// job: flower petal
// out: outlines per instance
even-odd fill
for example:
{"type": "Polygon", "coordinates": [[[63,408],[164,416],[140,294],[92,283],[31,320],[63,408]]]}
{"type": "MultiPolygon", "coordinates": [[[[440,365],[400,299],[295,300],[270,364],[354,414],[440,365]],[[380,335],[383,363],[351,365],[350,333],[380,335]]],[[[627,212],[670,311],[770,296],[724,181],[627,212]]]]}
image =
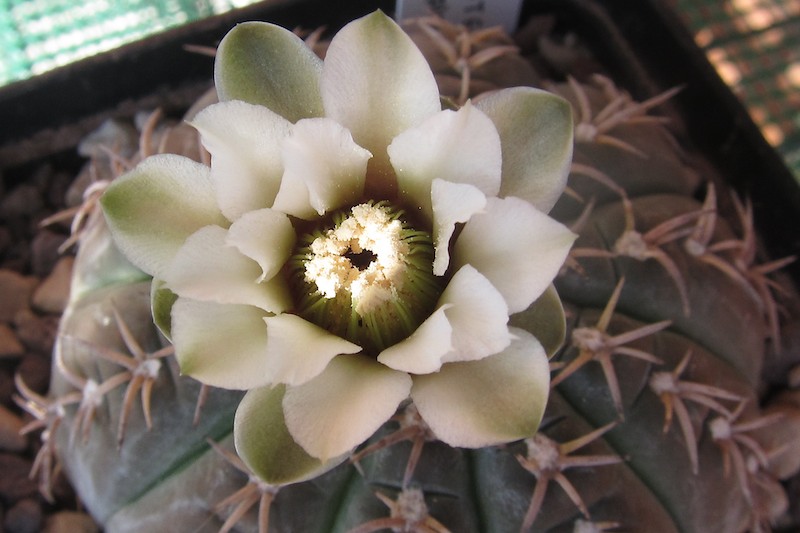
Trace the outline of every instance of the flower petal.
{"type": "Polygon", "coordinates": [[[270,375],[273,383],[284,383],[290,385],[299,385],[319,375],[334,357],[341,354],[352,354],[361,351],[361,347],[343,339],[295,315],[287,314],[264,317],[267,326],[267,352],[265,367],[270,375]]]}
{"type": "Polygon", "coordinates": [[[248,391],[237,408],[234,420],[234,435],[236,451],[248,468],[262,480],[273,485],[280,485],[299,482],[314,478],[329,470],[347,458],[346,454],[324,463],[309,455],[294,441],[285,424],[282,402],[285,392],[285,386],[280,385],[273,387],[262,387],[248,391]]]}
{"type": "Polygon", "coordinates": [[[270,279],[277,274],[291,254],[296,238],[292,224],[286,214],[272,209],[263,209],[246,213],[230,226],[226,239],[226,244],[233,246],[246,256],[258,263],[262,270],[262,273],[257,282],[270,279]],[[266,234],[269,238],[265,239],[266,234]]]}
{"type": "Polygon", "coordinates": [[[549,366],[543,349],[534,336],[522,330],[511,329],[515,338],[506,350],[498,354],[476,361],[445,364],[439,373],[415,376],[411,394],[420,414],[438,438],[451,446],[475,448],[503,443],[531,436],[535,433],[541,420],[549,393],[549,366]]]}
{"type": "Polygon", "coordinates": [[[157,155],[143,161],[127,174],[113,181],[100,200],[110,229],[119,248],[134,265],[153,276],[158,277],[188,236],[201,227],[211,224],[226,225],[226,221],[217,206],[208,168],[187,158],[174,155],[157,155]]]}
{"type": "Polygon", "coordinates": [[[472,215],[482,210],[486,204],[486,196],[477,188],[471,184],[454,183],[436,179],[433,183],[430,193],[433,206],[433,238],[435,250],[435,255],[433,265],[433,275],[443,276],[449,265],[449,258],[450,241],[455,229],[456,224],[467,222],[472,215]]]}
{"type": "Polygon", "coordinates": [[[445,313],[447,306],[441,306],[424,321],[408,338],[385,349],[379,355],[377,360],[388,367],[404,372],[424,374],[438,371],[442,363],[442,357],[452,350],[452,327],[445,313]]]}
{"type": "Polygon", "coordinates": [[[293,438],[311,455],[324,461],[350,451],[368,438],[395,413],[398,406],[408,395],[411,385],[411,379],[407,374],[390,369],[369,357],[354,355],[336,357],[319,376],[304,384],[287,390],[283,403],[286,424],[293,438]]]}
{"type": "Polygon", "coordinates": [[[503,297],[485,276],[469,265],[465,265],[456,272],[440,298],[440,302],[448,305],[445,313],[453,329],[452,337],[453,350],[442,358],[442,362],[468,361],[480,359],[499,352],[507,347],[512,340],[508,328],[508,308],[503,297]]]}
{"type": "Polygon", "coordinates": [[[534,303],[525,310],[511,316],[509,321],[509,325],[523,329],[533,334],[542,345],[548,357],[552,357],[563,345],[566,334],[566,320],[562,302],[552,283],[534,303]]]}
{"type": "Polygon", "coordinates": [[[178,297],[175,293],[168,289],[162,280],[154,278],[151,283],[151,312],[154,323],[162,334],[172,343],[171,324],[171,314],[172,308],[178,297]]]}
{"type": "Polygon", "coordinates": [[[266,371],[265,359],[267,350],[267,329],[263,321],[265,312],[253,306],[222,304],[197,301],[179,297],[172,308],[171,332],[181,372],[211,386],[229,389],[248,389],[272,384],[271,377],[266,371]]]}
{"type": "Polygon", "coordinates": [[[388,149],[392,165],[396,169],[400,194],[412,204],[422,207],[424,213],[430,218],[431,212],[431,184],[436,177],[449,182],[471,184],[488,196],[497,196],[500,189],[502,160],[500,138],[491,120],[481,111],[468,103],[457,111],[445,110],[434,115],[418,126],[402,133],[394,139],[388,149]]]}
{"type": "Polygon", "coordinates": [[[283,168],[280,146],[283,139],[289,134],[291,123],[266,107],[250,104],[240,101],[230,101],[211,105],[199,113],[191,123],[200,132],[203,145],[212,154],[211,174],[220,208],[229,220],[234,221],[246,212],[271,206],[279,189],[283,168]]]}
{"type": "Polygon", "coordinates": [[[217,50],[214,69],[215,85],[221,101],[238,100],[267,107],[292,122],[305,118],[324,115],[319,87],[322,68],[322,62],[306,44],[297,35],[276,25],[260,22],[246,22],[237,25],[223,38],[217,50]]]}
{"type": "Polygon", "coordinates": [[[202,301],[252,305],[273,313],[279,313],[291,305],[291,298],[285,283],[282,279],[271,279],[261,283],[256,282],[262,276],[258,264],[242,254],[235,248],[226,244],[227,231],[217,226],[205,226],[190,236],[179,250],[170,266],[164,271],[162,279],[169,289],[180,296],[202,301]]]}
{"type": "Polygon", "coordinates": [[[490,280],[505,298],[511,314],[524,310],[541,295],[554,279],[563,263],[576,237],[570,230],[519,198],[509,197],[505,198],[489,198],[484,212],[474,215],[465,225],[455,243],[452,262],[455,268],[469,263],[490,280]]]}
{"type": "Polygon", "coordinates": [[[394,137],[403,131],[419,124],[428,117],[441,110],[438,87],[426,60],[410,38],[397,24],[379,10],[344,26],[333,38],[324,61],[321,90],[325,113],[351,131],[355,142],[371,152],[374,156],[369,165],[367,191],[389,192],[396,186],[394,173],[385,150],[394,137]]]}
{"type": "Polygon", "coordinates": [[[573,148],[573,124],[570,105],[562,97],[537,89],[518,87],[496,92],[477,102],[476,106],[487,114],[494,122],[502,142],[502,181],[500,196],[516,196],[526,200],[545,213],[549,212],[562,193],[567,181],[573,148]]]}
{"type": "Polygon", "coordinates": [[[367,163],[372,154],[355,144],[349,132],[333,120],[322,118],[302,120],[297,123],[283,143],[282,152],[285,170],[280,188],[273,207],[296,217],[309,220],[346,205],[355,203],[362,197],[367,163]]]}

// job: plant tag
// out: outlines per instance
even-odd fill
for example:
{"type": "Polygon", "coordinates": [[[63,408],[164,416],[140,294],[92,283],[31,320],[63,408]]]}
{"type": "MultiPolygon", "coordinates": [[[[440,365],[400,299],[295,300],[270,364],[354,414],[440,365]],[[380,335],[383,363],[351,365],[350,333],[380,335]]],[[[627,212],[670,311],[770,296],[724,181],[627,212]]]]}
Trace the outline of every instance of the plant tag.
{"type": "Polygon", "coordinates": [[[397,0],[395,18],[399,21],[409,18],[437,15],[452,23],[463,25],[472,30],[501,25],[506,32],[511,33],[516,30],[523,0],[397,0]]]}

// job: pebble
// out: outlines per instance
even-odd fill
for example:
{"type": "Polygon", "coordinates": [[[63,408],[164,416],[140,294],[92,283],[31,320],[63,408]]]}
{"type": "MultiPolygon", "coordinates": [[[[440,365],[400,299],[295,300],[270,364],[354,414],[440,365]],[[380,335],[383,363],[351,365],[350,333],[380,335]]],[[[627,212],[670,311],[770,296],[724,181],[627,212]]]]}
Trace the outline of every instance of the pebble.
{"type": "Polygon", "coordinates": [[[29,349],[43,355],[50,356],[57,333],[59,316],[42,316],[38,315],[29,309],[23,309],[15,315],[13,323],[16,329],[17,338],[29,349]]]}
{"type": "Polygon", "coordinates": [[[0,322],[10,322],[15,316],[20,311],[28,308],[31,295],[35,287],[38,283],[38,279],[30,276],[24,276],[14,271],[6,269],[0,269],[0,294],[3,296],[0,299],[0,322]]]}
{"type": "Polygon", "coordinates": [[[6,502],[14,503],[22,499],[35,496],[38,492],[37,483],[33,480],[29,479],[29,474],[32,466],[31,462],[16,455],[8,453],[0,453],[0,471],[3,475],[0,478],[0,499],[6,502]]]}
{"type": "Polygon", "coordinates": [[[55,265],[50,275],[38,286],[33,294],[32,303],[34,309],[47,313],[62,313],[66,307],[69,300],[72,271],[74,261],[74,257],[70,256],[63,256],[55,265]]]}
{"type": "Polygon", "coordinates": [[[20,452],[26,449],[27,445],[27,438],[19,433],[23,427],[24,423],[22,419],[4,406],[0,404],[0,451],[20,452]]]}
{"type": "Polygon", "coordinates": [[[12,369],[0,368],[0,403],[9,406],[13,405],[12,396],[17,393],[13,378],[12,369]]]}
{"type": "Polygon", "coordinates": [[[40,191],[33,184],[24,183],[11,190],[0,202],[0,218],[13,218],[25,216],[31,216],[39,212],[43,206],[43,202],[40,191]]]}
{"type": "Polygon", "coordinates": [[[0,360],[5,359],[12,359],[20,357],[24,354],[24,347],[21,343],[12,329],[8,326],[6,324],[0,323],[0,360]]]}
{"type": "Polygon", "coordinates": [[[36,533],[41,531],[43,516],[41,506],[38,501],[32,498],[26,498],[19,501],[9,509],[8,509],[4,518],[3,523],[6,533],[36,533]]]}
{"type": "Polygon", "coordinates": [[[92,518],[88,514],[70,511],[61,511],[47,518],[42,533],[99,533],[99,528],[92,518]]]}
{"type": "Polygon", "coordinates": [[[31,261],[33,274],[40,277],[44,277],[51,272],[61,256],[58,249],[67,239],[66,235],[47,230],[40,230],[35,237],[31,245],[31,261]]]}
{"type": "Polygon", "coordinates": [[[24,383],[32,390],[40,394],[45,394],[49,387],[50,371],[50,363],[48,359],[36,354],[26,354],[18,366],[17,371],[24,383]]]}

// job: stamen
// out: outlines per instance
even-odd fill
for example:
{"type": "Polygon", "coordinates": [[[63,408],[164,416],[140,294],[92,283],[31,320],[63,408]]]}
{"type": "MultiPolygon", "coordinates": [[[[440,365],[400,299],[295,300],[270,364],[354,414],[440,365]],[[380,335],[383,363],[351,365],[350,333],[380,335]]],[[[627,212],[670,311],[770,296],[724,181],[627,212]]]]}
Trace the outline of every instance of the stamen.
{"type": "Polygon", "coordinates": [[[361,346],[365,352],[373,355],[409,336],[433,310],[443,287],[442,280],[432,274],[434,251],[430,233],[412,228],[403,218],[404,212],[386,202],[368,202],[333,214],[330,223],[300,237],[295,253],[287,264],[287,272],[297,305],[297,314],[316,324],[361,346]]]}

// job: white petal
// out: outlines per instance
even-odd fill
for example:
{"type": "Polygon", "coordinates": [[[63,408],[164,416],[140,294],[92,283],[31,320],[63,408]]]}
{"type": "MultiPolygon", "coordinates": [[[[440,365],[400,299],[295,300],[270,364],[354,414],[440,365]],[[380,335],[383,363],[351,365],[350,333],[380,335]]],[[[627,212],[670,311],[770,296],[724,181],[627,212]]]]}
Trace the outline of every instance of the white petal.
{"type": "Polygon", "coordinates": [[[514,196],[523,198],[545,213],[549,212],[563,192],[569,171],[573,147],[573,124],[571,107],[567,101],[556,95],[540,90],[527,87],[517,87],[494,92],[475,104],[493,120],[502,141],[502,183],[500,196],[514,196]]]}
{"type": "Polygon", "coordinates": [[[500,189],[502,160],[500,138],[492,121],[481,111],[468,103],[457,111],[446,110],[436,114],[417,127],[403,132],[394,139],[388,149],[392,164],[398,174],[398,183],[400,194],[414,205],[422,207],[424,212],[430,217],[430,195],[432,181],[437,178],[450,182],[474,185],[487,196],[496,196],[500,189]]]}
{"type": "Polygon", "coordinates": [[[392,183],[367,183],[368,190],[395,187],[393,172],[385,150],[395,136],[441,110],[438,87],[425,58],[408,36],[395,22],[381,12],[377,11],[345,26],[333,38],[324,60],[321,88],[323,103],[326,114],[350,130],[356,143],[370,151],[375,158],[370,161],[371,173],[378,181],[385,180],[392,183]]]}
{"type": "Polygon", "coordinates": [[[236,452],[251,471],[261,480],[272,485],[286,485],[312,479],[324,473],[347,459],[345,455],[323,463],[307,454],[294,440],[286,428],[283,410],[284,384],[272,387],[263,387],[250,390],[246,393],[238,407],[234,419],[234,435],[236,452]]]}
{"type": "Polygon", "coordinates": [[[263,272],[257,281],[270,279],[277,274],[289,257],[295,242],[295,232],[288,217],[284,213],[271,209],[264,209],[246,213],[230,226],[226,240],[226,244],[233,246],[244,255],[257,262],[263,272]]]}
{"type": "Polygon", "coordinates": [[[549,285],[558,273],[576,237],[570,230],[538,210],[526,201],[511,197],[502,199],[490,197],[484,212],[474,215],[465,225],[454,246],[452,264],[456,268],[469,263],[490,280],[505,298],[511,314],[525,310],[549,285]]]}
{"type": "Polygon", "coordinates": [[[226,244],[227,231],[217,226],[205,226],[190,236],[179,250],[169,267],[164,271],[162,279],[169,289],[180,296],[210,302],[254,305],[266,311],[276,313],[282,311],[291,305],[291,299],[285,282],[279,277],[258,284],[261,274],[258,264],[242,254],[235,248],[226,244]]]}
{"type": "Polygon", "coordinates": [[[541,420],[549,393],[549,366],[544,350],[533,336],[523,330],[511,329],[515,339],[506,350],[498,354],[476,361],[445,364],[439,373],[415,376],[411,396],[421,415],[438,438],[451,446],[476,448],[504,443],[531,436],[535,433],[541,420]]]}
{"type": "Polygon", "coordinates": [[[116,243],[129,260],[148,274],[159,277],[186,238],[200,228],[210,224],[223,225],[227,223],[217,205],[208,167],[181,156],[166,154],[151,157],[143,161],[127,174],[113,181],[101,198],[102,207],[116,243]]]}
{"type": "Polygon", "coordinates": [[[412,335],[400,342],[387,348],[380,353],[377,360],[388,367],[405,372],[423,374],[438,371],[442,363],[442,357],[452,350],[452,328],[445,313],[447,306],[441,306],[424,321],[412,335]]]}
{"type": "Polygon", "coordinates": [[[340,207],[354,203],[362,196],[367,163],[371,154],[356,144],[349,132],[333,120],[322,118],[299,120],[281,146],[285,169],[281,186],[274,203],[274,208],[302,219],[314,219],[340,207]]]}
{"type": "Polygon", "coordinates": [[[311,455],[323,461],[347,452],[363,442],[394,414],[398,406],[408,395],[411,385],[411,379],[407,374],[390,369],[366,356],[354,355],[336,357],[319,376],[300,386],[287,388],[283,403],[286,425],[294,439],[311,455]]]}
{"type": "Polygon", "coordinates": [[[333,358],[341,354],[352,354],[360,351],[361,347],[328,332],[295,315],[287,314],[264,317],[267,326],[267,352],[266,367],[274,383],[285,383],[289,385],[298,385],[306,382],[321,373],[333,358]]]}
{"type": "Polygon", "coordinates": [[[508,325],[508,309],[503,297],[487,279],[470,265],[464,265],[453,277],[440,298],[440,302],[447,305],[445,313],[453,329],[452,337],[453,350],[442,358],[442,362],[477,360],[499,352],[507,347],[511,341],[508,325]]]}
{"type": "Polygon", "coordinates": [[[176,351],[176,357],[183,373],[211,386],[232,389],[248,389],[272,383],[266,370],[267,329],[263,321],[264,311],[252,306],[200,302],[180,297],[172,307],[172,338],[176,351]]]}
{"type": "Polygon", "coordinates": [[[214,70],[215,87],[221,101],[239,100],[264,106],[269,108],[292,122],[312,116],[323,116],[323,111],[319,88],[322,66],[322,62],[303,40],[288,30],[272,24],[254,21],[237,24],[223,38],[216,51],[214,70]]]}
{"type": "Polygon", "coordinates": [[[221,211],[233,222],[246,212],[271,206],[277,194],[283,172],[283,167],[280,149],[281,141],[290,131],[291,123],[265,107],[235,100],[212,105],[200,112],[191,123],[199,130],[204,147],[212,154],[212,177],[221,211]]]}
{"type": "Polygon", "coordinates": [[[455,230],[455,224],[467,222],[472,215],[482,210],[486,204],[486,197],[483,192],[471,184],[454,183],[437,179],[432,182],[431,197],[433,208],[433,238],[435,250],[435,256],[433,266],[433,274],[439,276],[444,275],[449,264],[449,254],[450,240],[455,230]]]}

